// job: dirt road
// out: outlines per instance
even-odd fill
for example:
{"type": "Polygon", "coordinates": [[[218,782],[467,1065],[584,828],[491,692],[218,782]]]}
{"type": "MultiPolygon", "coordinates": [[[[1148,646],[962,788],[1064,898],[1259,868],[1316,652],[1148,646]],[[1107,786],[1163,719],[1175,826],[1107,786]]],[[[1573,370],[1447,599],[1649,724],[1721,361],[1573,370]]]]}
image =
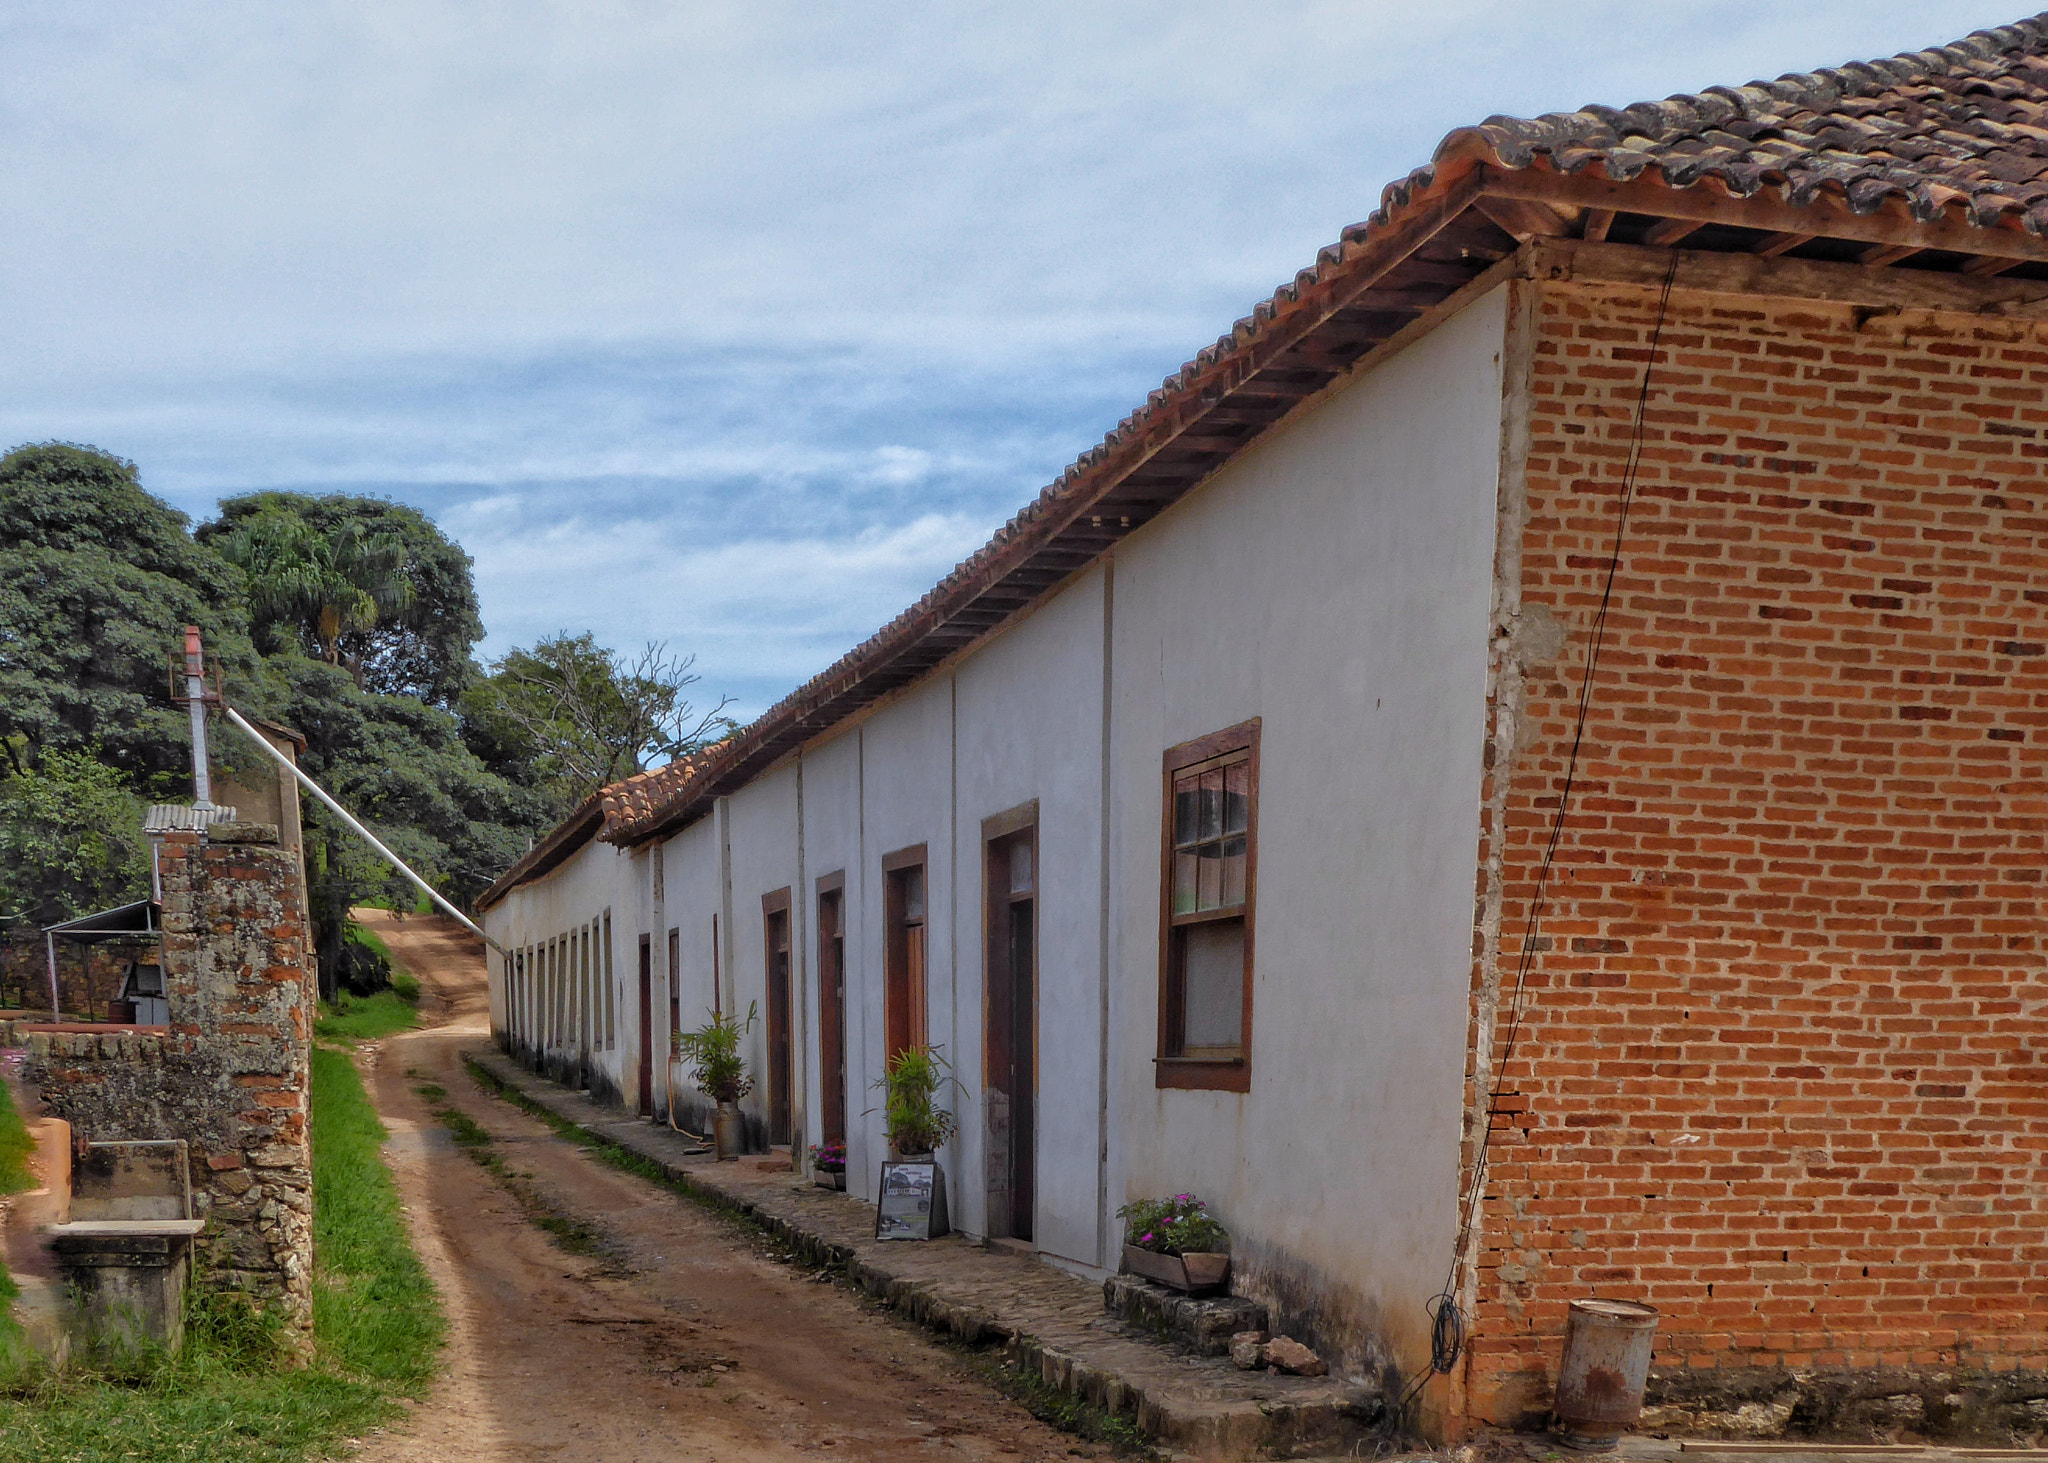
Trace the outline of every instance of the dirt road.
{"type": "Polygon", "coordinates": [[[395,955],[422,979],[424,1029],[390,1039],[362,1055],[373,1098],[392,1134],[387,1152],[422,1256],[441,1289],[452,1326],[444,1376],[407,1424],[369,1440],[360,1456],[384,1463],[444,1463],[572,1457],[580,1463],[634,1460],[937,1459],[1046,1459],[1107,1453],[1046,1427],[967,1372],[953,1355],[836,1286],[810,1280],[761,1253],[748,1235],[660,1188],[595,1162],[524,1114],[479,1092],[456,1055],[489,1041],[480,947],[450,922],[418,916],[372,921],[395,955]],[[429,1109],[450,1104],[482,1125],[527,1196],[526,1205],[462,1151],[429,1109]],[[572,1254],[533,1221],[536,1204],[571,1230],[572,1254]],[[414,1089],[430,1082],[448,1095],[429,1102],[414,1089]]]}

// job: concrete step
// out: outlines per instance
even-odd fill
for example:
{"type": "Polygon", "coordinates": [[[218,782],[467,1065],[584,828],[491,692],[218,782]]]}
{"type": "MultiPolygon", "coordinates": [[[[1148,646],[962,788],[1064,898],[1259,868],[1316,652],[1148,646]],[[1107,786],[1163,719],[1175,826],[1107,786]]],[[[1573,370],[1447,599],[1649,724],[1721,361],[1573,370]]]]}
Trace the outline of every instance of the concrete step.
{"type": "Polygon", "coordinates": [[[1384,1415],[1384,1399],[1375,1385],[1353,1379],[1296,1377],[1238,1370],[1228,1359],[1173,1346],[1106,1313],[1100,1286],[1028,1257],[993,1251],[958,1236],[918,1243],[875,1241],[873,1206],[793,1175],[693,1156],[689,1139],[557,1086],[493,1051],[469,1055],[484,1072],[558,1116],[652,1162],[674,1183],[753,1219],[808,1261],[841,1269],[852,1284],[913,1320],[971,1346],[1002,1348],[1006,1360],[1044,1383],[1134,1422],[1159,1443],[1212,1458],[1348,1453],[1384,1415]]]}

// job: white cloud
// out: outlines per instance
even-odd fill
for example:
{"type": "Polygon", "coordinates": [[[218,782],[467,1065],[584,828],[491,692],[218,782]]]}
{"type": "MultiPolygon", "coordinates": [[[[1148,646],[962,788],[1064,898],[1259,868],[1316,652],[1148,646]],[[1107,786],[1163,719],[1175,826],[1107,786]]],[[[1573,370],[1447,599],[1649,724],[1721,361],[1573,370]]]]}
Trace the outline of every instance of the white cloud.
{"type": "Polygon", "coordinates": [[[270,485],[384,491],[437,512],[475,553],[494,648],[564,625],[701,647],[707,678],[764,701],[894,613],[1188,357],[1377,203],[1381,186],[1425,160],[1444,131],[1485,117],[1649,97],[1925,46],[2011,16],[1973,0],[1580,0],[1567,4],[1337,0],[947,0],[694,0],[317,0],[162,7],[131,0],[27,0],[0,10],[0,203],[8,249],[0,280],[0,438],[90,440],[139,460],[151,485],[202,516],[220,494],[270,485]],[[531,572],[532,544],[548,543],[571,572],[531,572]]]}

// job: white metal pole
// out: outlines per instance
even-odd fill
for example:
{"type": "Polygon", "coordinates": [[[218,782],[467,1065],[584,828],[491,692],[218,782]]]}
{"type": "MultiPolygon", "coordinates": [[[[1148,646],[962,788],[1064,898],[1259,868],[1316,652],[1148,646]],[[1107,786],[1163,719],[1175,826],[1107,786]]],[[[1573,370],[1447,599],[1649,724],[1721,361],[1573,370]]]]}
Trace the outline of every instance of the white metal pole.
{"type": "Polygon", "coordinates": [[[346,826],[367,842],[377,854],[399,870],[450,916],[479,936],[489,947],[503,955],[506,950],[401,860],[346,809],[292,762],[274,747],[238,711],[222,702],[223,713],[266,753],[284,767],[309,791],[340,818],[346,826]]]}
{"type": "Polygon", "coordinates": [[[46,932],[46,949],[48,977],[50,989],[52,1022],[61,1020],[58,973],[54,945],[54,936],[46,932]]]}
{"type": "Polygon", "coordinates": [[[205,684],[200,632],[196,626],[186,626],[185,631],[186,692],[190,719],[195,792],[195,809],[203,811],[212,809],[208,752],[206,741],[205,708],[205,684]]]}

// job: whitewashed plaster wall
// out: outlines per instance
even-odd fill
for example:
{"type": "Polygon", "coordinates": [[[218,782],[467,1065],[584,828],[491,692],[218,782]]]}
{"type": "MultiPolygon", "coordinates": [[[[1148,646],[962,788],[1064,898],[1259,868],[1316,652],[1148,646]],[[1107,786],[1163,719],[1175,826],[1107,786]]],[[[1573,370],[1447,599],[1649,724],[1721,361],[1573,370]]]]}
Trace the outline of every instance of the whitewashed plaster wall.
{"type": "Polygon", "coordinates": [[[861,952],[866,949],[866,889],[872,882],[862,839],[862,750],[865,727],[860,726],[804,751],[800,763],[804,878],[793,902],[803,904],[804,996],[806,1048],[803,1108],[809,1119],[804,1144],[820,1138],[825,1076],[818,974],[821,960],[817,919],[818,882],[835,874],[844,878],[841,902],[845,959],[845,1005],[847,1182],[849,1191],[872,1199],[875,1178],[886,1152],[875,1140],[879,1131],[861,1115],[870,1104],[862,1055],[866,1049],[861,952]]]}
{"type": "MultiPolygon", "coordinates": [[[[773,769],[724,800],[729,844],[732,938],[728,1009],[743,1019],[752,1008],[757,1018],[741,1045],[756,1081],[754,1090],[740,1105],[750,1127],[759,1126],[758,1138],[766,1132],[768,1107],[766,952],[763,896],[787,888],[791,896],[792,990],[792,1075],[797,1078],[806,1063],[800,1020],[795,1010],[795,993],[804,974],[798,920],[803,911],[798,891],[801,857],[798,823],[798,775],[794,763],[773,769]]],[[[802,1088],[798,1086],[792,1108],[800,1108],[802,1088]]],[[[698,1024],[686,1010],[685,1027],[698,1024]]]]}
{"type": "MultiPolygon", "coordinates": [[[[602,996],[604,915],[611,914],[611,976],[615,1006],[614,1045],[606,1047],[600,1029],[588,1058],[614,1092],[623,1091],[625,1053],[636,1049],[628,1047],[627,981],[632,978],[637,957],[633,942],[637,903],[636,872],[632,856],[621,850],[592,840],[545,877],[522,886],[483,914],[485,931],[505,949],[521,953],[594,924],[593,958],[596,965],[597,1017],[603,1016],[602,996]]],[[[505,1031],[506,1010],[503,961],[494,955],[488,962],[494,1029],[505,1031]]],[[[575,1050],[572,1039],[554,1041],[548,1050],[564,1059],[575,1050]]],[[[538,988],[529,978],[528,992],[538,988]]],[[[522,1020],[531,1026],[530,1012],[522,1020]]]]}
{"type": "Polygon", "coordinates": [[[1426,1303],[1449,1266],[1454,1237],[1501,410],[1504,292],[1496,292],[1338,393],[1120,545],[1115,558],[1112,709],[1115,1011],[1119,1104],[1112,1142],[1112,1201],[1197,1191],[1232,1231],[1240,1285],[1359,1366],[1425,1355],[1426,1303]],[[1261,718],[1253,1002],[1247,1094],[1156,1087],[1163,751],[1253,717],[1261,718]]]}
{"type": "Polygon", "coordinates": [[[961,923],[957,957],[958,1019],[952,1051],[961,1083],[959,1165],[964,1181],[956,1214],[972,1232],[986,1232],[984,1071],[986,931],[983,819],[1037,801],[1037,969],[1041,1040],[1037,1043],[1035,1244],[1041,1251],[1090,1267],[1102,1264],[1098,1154],[1102,1138],[1103,877],[1102,820],[1105,571],[1095,568],[960,664],[955,674],[957,730],[955,903],[961,923]]]}
{"type": "MultiPolygon", "coordinates": [[[[727,954],[722,950],[714,957],[714,928],[721,945],[730,945],[730,920],[726,918],[720,842],[723,830],[723,812],[699,820],[662,841],[663,893],[661,920],[654,932],[654,959],[665,1000],[672,999],[676,1018],[685,1031],[702,1024],[714,1008],[724,1009],[724,992],[714,992],[714,970],[723,976],[727,954]],[[677,963],[669,967],[669,930],[676,931],[677,963]]],[[[708,1106],[669,1057],[670,1006],[664,1005],[655,1015],[663,1039],[658,1043],[656,1084],[666,1113],[671,1084],[675,1089],[675,1111],[679,1122],[708,1123],[708,1106]]]]}

